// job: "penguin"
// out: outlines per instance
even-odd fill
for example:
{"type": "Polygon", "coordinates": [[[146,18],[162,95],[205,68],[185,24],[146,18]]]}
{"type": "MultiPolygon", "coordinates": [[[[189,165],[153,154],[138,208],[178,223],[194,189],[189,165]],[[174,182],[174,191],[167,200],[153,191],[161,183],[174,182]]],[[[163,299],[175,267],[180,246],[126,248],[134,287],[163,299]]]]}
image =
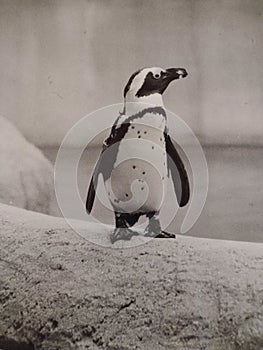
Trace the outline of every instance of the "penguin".
{"type": "Polygon", "coordinates": [[[172,81],[186,77],[188,74],[185,68],[172,68],[164,69],[157,67],[140,69],[131,75],[124,89],[124,105],[123,110],[114,122],[109,137],[104,141],[102,151],[93,172],[88,191],[86,202],[86,211],[90,215],[95,199],[99,174],[102,174],[106,190],[115,215],[115,228],[110,237],[112,243],[118,240],[130,240],[132,236],[139,235],[132,228],[138,221],[141,216],[148,218],[148,224],[145,230],[144,236],[158,238],[175,238],[175,234],[162,231],[159,218],[159,214],[164,198],[168,177],[172,179],[179,206],[184,207],[189,202],[190,194],[190,188],[188,176],[184,164],[169,135],[164,105],[162,96],[168,86],[172,81]]]}

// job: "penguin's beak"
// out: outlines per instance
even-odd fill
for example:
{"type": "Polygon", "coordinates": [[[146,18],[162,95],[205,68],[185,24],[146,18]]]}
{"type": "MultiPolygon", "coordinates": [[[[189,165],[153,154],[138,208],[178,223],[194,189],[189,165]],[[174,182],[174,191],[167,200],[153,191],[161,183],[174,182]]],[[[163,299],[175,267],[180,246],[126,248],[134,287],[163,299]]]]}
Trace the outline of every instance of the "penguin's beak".
{"type": "Polygon", "coordinates": [[[163,75],[161,80],[158,80],[159,88],[159,93],[163,94],[166,89],[171,82],[177,79],[185,78],[188,74],[185,68],[169,68],[167,69],[166,69],[163,75]]]}
{"type": "Polygon", "coordinates": [[[167,68],[169,69],[166,69],[167,80],[168,78],[170,82],[177,79],[185,78],[188,74],[186,70],[187,69],[181,68],[167,68]]]}

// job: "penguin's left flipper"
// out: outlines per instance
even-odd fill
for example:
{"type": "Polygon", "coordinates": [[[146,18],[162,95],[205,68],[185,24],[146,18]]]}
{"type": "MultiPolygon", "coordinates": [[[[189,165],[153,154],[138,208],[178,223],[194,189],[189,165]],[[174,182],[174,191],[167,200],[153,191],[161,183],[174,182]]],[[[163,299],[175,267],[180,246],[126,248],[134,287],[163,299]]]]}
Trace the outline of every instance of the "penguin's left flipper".
{"type": "Polygon", "coordinates": [[[184,206],[189,202],[190,194],[190,188],[188,176],[186,170],[182,161],[169,135],[165,131],[165,137],[166,149],[168,161],[168,168],[170,173],[171,173],[175,191],[180,208],[184,206]]]}

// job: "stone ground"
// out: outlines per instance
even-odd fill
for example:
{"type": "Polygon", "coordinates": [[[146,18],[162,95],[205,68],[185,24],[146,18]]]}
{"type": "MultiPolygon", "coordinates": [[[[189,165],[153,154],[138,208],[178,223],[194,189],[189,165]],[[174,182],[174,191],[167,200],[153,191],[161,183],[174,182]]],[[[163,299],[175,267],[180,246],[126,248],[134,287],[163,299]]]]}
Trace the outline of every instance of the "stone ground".
{"type": "MultiPolygon", "coordinates": [[[[109,249],[95,245],[77,235],[62,218],[56,218],[12,207],[1,205],[0,258],[0,349],[23,350],[87,349],[128,350],[132,349],[219,350],[263,350],[263,244],[214,240],[178,236],[175,240],[164,240],[156,239],[134,248],[126,249],[109,249]]],[[[101,224],[84,225],[86,230],[96,234],[101,234],[101,224]]]]}

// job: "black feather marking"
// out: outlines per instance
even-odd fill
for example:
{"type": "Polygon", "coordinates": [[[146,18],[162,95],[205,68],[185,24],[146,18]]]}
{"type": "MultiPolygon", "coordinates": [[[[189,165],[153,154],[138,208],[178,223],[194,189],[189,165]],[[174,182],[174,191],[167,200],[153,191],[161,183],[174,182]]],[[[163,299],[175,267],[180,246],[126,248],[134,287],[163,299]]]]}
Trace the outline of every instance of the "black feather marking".
{"type": "Polygon", "coordinates": [[[125,87],[124,90],[124,97],[125,99],[126,95],[129,90],[132,83],[134,79],[142,70],[141,68],[140,70],[139,70],[132,74],[128,81],[128,82],[125,87]]]}
{"type": "Polygon", "coordinates": [[[161,71],[161,75],[160,79],[158,79],[154,78],[153,73],[149,72],[146,76],[144,80],[143,84],[139,90],[137,91],[136,96],[139,97],[147,96],[155,93],[159,93],[161,94],[164,92],[168,85],[170,81],[169,79],[165,78],[165,73],[161,71]]]}

